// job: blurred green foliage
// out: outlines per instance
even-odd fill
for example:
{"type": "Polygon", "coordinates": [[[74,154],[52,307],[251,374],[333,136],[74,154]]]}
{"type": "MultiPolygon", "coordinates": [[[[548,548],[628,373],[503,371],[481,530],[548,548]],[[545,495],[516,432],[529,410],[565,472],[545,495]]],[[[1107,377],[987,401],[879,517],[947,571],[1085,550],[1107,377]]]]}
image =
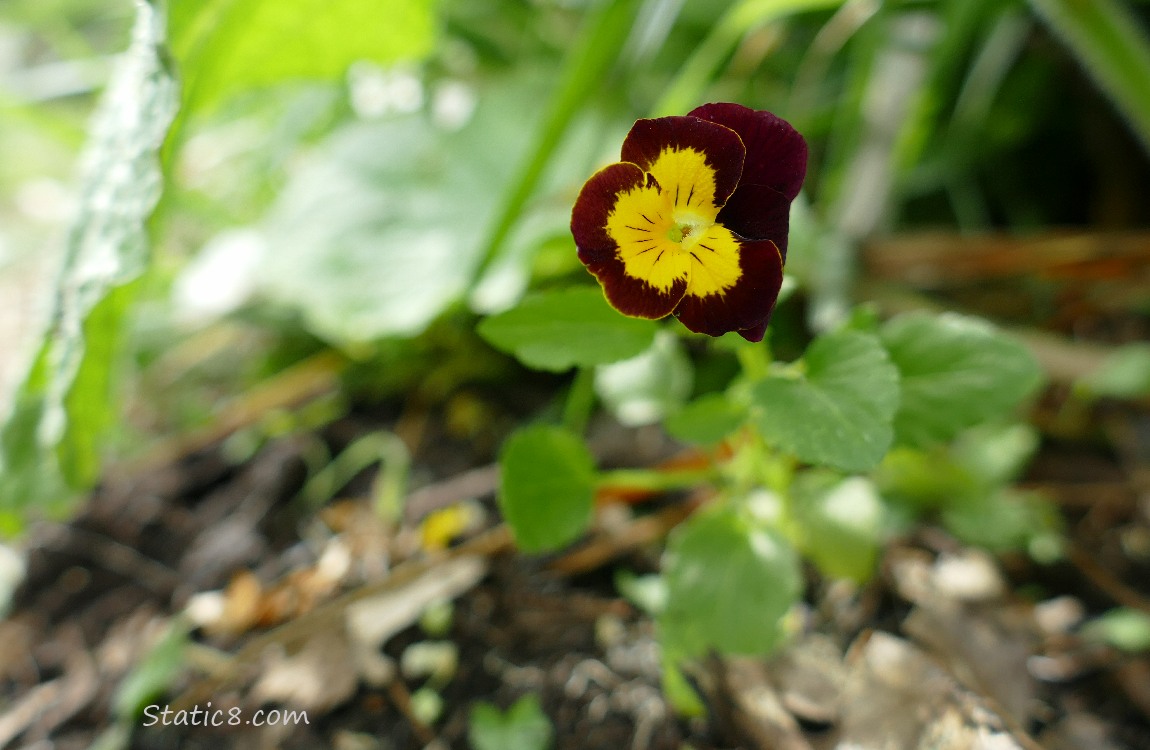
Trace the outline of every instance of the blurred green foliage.
{"type": "Polygon", "coordinates": [[[482,702],[475,705],[471,713],[468,738],[471,745],[479,750],[545,750],[552,745],[554,729],[541,708],[539,698],[532,693],[521,698],[505,711],[501,711],[494,705],[482,702]]]}
{"type": "MultiPolygon", "coordinates": [[[[797,553],[803,552],[827,575],[863,581],[898,518],[933,512],[963,538],[996,549],[1031,546],[1057,531],[1048,505],[1009,486],[1034,448],[1033,434],[1002,419],[1034,392],[1042,376],[1023,347],[984,322],[956,316],[910,316],[886,322],[852,308],[856,248],[870,234],[931,225],[961,232],[1077,226],[1126,227],[1147,222],[1150,53],[1144,28],[1150,6],[1113,0],[514,0],[138,0],[10,0],[0,7],[0,137],[23,157],[0,162],[0,268],[16,266],[63,234],[62,271],[41,340],[1,346],[21,354],[22,386],[8,387],[0,454],[0,525],[12,535],[98,480],[107,459],[140,451],[153,424],[178,432],[210,422],[219,402],[322,350],[338,351],[351,396],[447,402],[464,386],[529,377],[495,349],[545,371],[576,369],[560,426],[530,426],[506,442],[501,503],[525,550],[549,550],[575,540],[588,525],[599,475],[578,434],[597,395],[626,423],[666,420],[672,435],[705,445],[731,440],[735,455],[722,468],[723,502],[680,527],[670,539],[661,627],[671,659],[721,649],[758,652],[778,644],[801,586],[797,553]],[[613,314],[578,262],[568,229],[570,205],[587,175],[616,157],[623,135],[637,117],[676,113],[716,100],[735,101],[787,117],[812,145],[809,178],[792,214],[791,297],[778,310],[770,337],[775,351],[684,336],[613,314]],[[61,187],[86,132],[88,146],[77,190],[61,187]]],[[[1085,388],[1100,396],[1145,392],[1145,351],[1131,350],[1085,388]]],[[[516,730],[513,721],[488,713],[493,736],[516,730]]],[[[544,729],[526,714],[527,734],[546,744],[544,729]]],[[[662,486],[650,477],[630,476],[639,487],[662,486]]]]}

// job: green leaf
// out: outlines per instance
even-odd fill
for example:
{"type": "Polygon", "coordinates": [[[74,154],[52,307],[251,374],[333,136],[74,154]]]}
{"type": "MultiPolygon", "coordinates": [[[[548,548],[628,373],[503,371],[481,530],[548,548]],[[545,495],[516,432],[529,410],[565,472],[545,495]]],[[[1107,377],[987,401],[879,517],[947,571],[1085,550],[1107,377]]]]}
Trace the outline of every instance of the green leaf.
{"type": "Polygon", "coordinates": [[[546,750],[552,743],[553,727],[541,708],[538,697],[532,693],[521,698],[503,714],[496,706],[485,702],[477,703],[471,711],[468,739],[474,750],[546,750]]]}
{"type": "Polygon", "coordinates": [[[1128,653],[1150,652],[1150,613],[1124,607],[1111,610],[1083,626],[1083,634],[1091,640],[1103,642],[1128,653]]]}
{"type": "Polygon", "coordinates": [[[507,78],[483,93],[473,118],[459,131],[445,131],[420,114],[367,123],[356,123],[339,129],[303,161],[263,224],[268,252],[260,265],[261,291],[271,300],[301,311],[308,328],[326,340],[352,345],[385,337],[418,335],[434,319],[467,291],[496,201],[523,144],[506,135],[529,116],[528,107],[544,83],[535,76],[507,78]]]}
{"type": "Polygon", "coordinates": [[[1077,389],[1090,396],[1120,398],[1136,398],[1150,394],[1150,345],[1142,344],[1132,344],[1119,348],[1104,360],[1100,368],[1076,384],[1077,389]]]}
{"type": "Polygon", "coordinates": [[[510,437],[504,445],[501,457],[501,479],[499,505],[519,547],[526,552],[536,552],[556,549],[578,538],[589,526],[593,507],[596,474],[593,457],[579,438],[560,428],[542,425],[521,429],[510,437]]]}
{"type": "Polygon", "coordinates": [[[44,393],[48,376],[44,350],[33,365],[22,388],[17,392],[15,402],[0,437],[0,536],[16,537],[23,531],[31,509],[53,515],[65,508],[72,495],[58,469],[54,453],[38,439],[40,425],[43,420],[46,400],[44,393]]]}
{"type": "Polygon", "coordinates": [[[804,356],[805,373],[793,377],[781,374],[769,375],[751,388],[755,422],[763,436],[803,461],[850,471],[865,471],[880,461],[892,442],[892,420],[899,401],[899,374],[876,337],[855,331],[842,330],[816,338],[804,356]]]}
{"type": "Polygon", "coordinates": [[[807,472],[800,477],[793,490],[795,497],[795,513],[801,532],[803,550],[825,576],[848,579],[860,583],[867,581],[873,573],[885,526],[885,508],[873,483],[864,477],[852,477],[845,479],[823,472],[807,472]]]}
{"type": "Polygon", "coordinates": [[[1049,535],[1058,529],[1059,517],[1057,509],[1042,495],[1006,487],[988,492],[983,492],[952,498],[942,513],[942,519],[947,528],[964,543],[981,547],[996,552],[1025,549],[1037,538],[1049,535]]]}
{"type": "Polygon", "coordinates": [[[936,508],[949,509],[973,505],[977,507],[971,514],[976,525],[982,503],[1001,492],[1022,473],[1038,446],[1039,436],[1028,424],[1001,424],[987,423],[963,432],[956,441],[947,446],[935,445],[923,449],[900,446],[890,451],[873,475],[883,497],[916,509],[936,508]]]}
{"type": "Polygon", "coordinates": [[[7,504],[29,504],[43,498],[59,499],[60,487],[55,478],[60,472],[74,489],[88,487],[99,473],[99,451],[105,428],[114,422],[113,368],[117,361],[117,342],[133,293],[132,283],[147,270],[150,258],[144,223],[159,199],[162,182],[157,155],[179,101],[176,83],[159,52],[164,42],[164,20],[151,2],[138,3],[130,50],[117,65],[96,116],[82,171],[79,209],[66,239],[65,267],[58,287],[54,316],[33,368],[17,396],[17,405],[3,432],[0,483],[7,504]],[[23,493],[12,497],[13,488],[23,493]]]}
{"type": "Polygon", "coordinates": [[[113,422],[114,416],[111,396],[114,392],[114,377],[123,333],[122,329],[135,296],[136,284],[129,284],[111,290],[90,311],[83,323],[82,334],[86,347],[70,389],[65,396],[64,407],[67,419],[63,436],[57,447],[57,457],[66,477],[75,487],[86,487],[98,479],[100,470],[101,444],[113,422]]]}
{"type": "Polygon", "coordinates": [[[616,589],[621,595],[644,612],[651,615],[657,615],[664,610],[667,597],[667,589],[666,582],[663,576],[659,574],[638,575],[627,569],[617,568],[614,579],[616,589]]]}
{"type": "Polygon", "coordinates": [[[957,497],[964,497],[987,490],[966,467],[959,465],[947,451],[938,446],[928,449],[920,449],[898,446],[889,451],[873,475],[884,497],[906,505],[916,510],[945,507],[957,497]]]}
{"type": "Polygon", "coordinates": [[[170,25],[173,54],[180,63],[185,82],[185,101],[189,109],[210,110],[236,93],[289,80],[336,80],[342,77],[351,63],[363,60],[386,64],[422,58],[433,49],[437,28],[434,0],[172,0],[170,25]]]}
{"type": "Polygon", "coordinates": [[[939,315],[911,314],[893,319],[884,326],[881,337],[902,377],[902,403],[894,422],[899,441],[917,447],[948,441],[963,429],[1009,412],[1041,384],[1041,369],[1031,353],[1020,343],[981,320],[952,314],[939,315]]]}
{"type": "Polygon", "coordinates": [[[736,404],[724,393],[713,393],[699,397],[665,420],[664,427],[672,437],[682,441],[702,445],[712,445],[724,439],[743,424],[745,417],[745,410],[736,404]]]}
{"type": "Polygon", "coordinates": [[[639,426],[655,423],[668,413],[680,407],[690,393],[693,377],[692,365],[678,337],[669,331],[660,331],[650,349],[635,357],[596,368],[594,384],[596,393],[620,423],[627,426],[639,426]]]}
{"type": "Polygon", "coordinates": [[[122,720],[133,720],[141,714],[146,706],[170,688],[174,679],[185,665],[186,649],[189,643],[189,633],[186,625],[177,620],[170,623],[166,632],[120,683],[114,697],[115,714],[122,720]]]}
{"type": "Polygon", "coordinates": [[[498,349],[513,354],[527,366],[540,370],[562,371],[575,366],[585,367],[616,362],[639,355],[652,344],[657,328],[653,321],[626,317],[611,308],[598,287],[578,287],[533,296],[526,299],[516,308],[483,320],[478,329],[480,335],[498,349]]]}
{"type": "Polygon", "coordinates": [[[983,424],[966,431],[955,441],[950,451],[955,462],[969,472],[984,490],[1005,485],[1018,478],[1039,448],[1040,436],[1035,428],[1025,423],[1008,424],[983,424]]]}
{"type": "Polygon", "coordinates": [[[679,657],[697,657],[713,649],[729,654],[766,654],[779,645],[784,635],[783,618],[797,601],[801,590],[801,573],[797,556],[787,541],[773,531],[760,528],[728,507],[698,513],[675,529],[670,538],[663,567],[668,590],[666,605],[658,620],[664,650],[679,657]]]}
{"type": "Polygon", "coordinates": [[[1121,3],[1113,0],[1029,0],[1038,14],[1062,40],[1126,118],[1146,150],[1150,154],[1150,43],[1144,30],[1144,26],[1130,10],[1121,3]]]}

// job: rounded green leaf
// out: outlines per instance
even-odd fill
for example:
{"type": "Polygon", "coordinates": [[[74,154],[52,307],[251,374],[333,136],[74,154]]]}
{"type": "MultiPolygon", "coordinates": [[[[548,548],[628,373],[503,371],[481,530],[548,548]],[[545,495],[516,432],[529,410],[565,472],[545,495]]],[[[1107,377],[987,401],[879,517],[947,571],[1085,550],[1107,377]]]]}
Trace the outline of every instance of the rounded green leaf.
{"type": "Polygon", "coordinates": [[[594,500],[595,472],[593,457],[579,438],[561,428],[538,425],[519,430],[508,439],[502,451],[499,505],[519,547],[526,552],[553,550],[571,542],[582,534],[590,523],[594,500]]]}
{"type": "Polygon", "coordinates": [[[727,654],[763,654],[775,649],[784,635],[783,618],[798,599],[801,589],[801,572],[796,553],[785,539],[729,509],[720,509],[697,514],[679,526],[670,538],[664,566],[667,589],[666,605],[658,620],[665,652],[683,657],[699,656],[713,649],[727,654]]]}
{"type": "Polygon", "coordinates": [[[477,328],[482,337],[498,349],[512,354],[529,367],[542,370],[562,371],[578,365],[584,367],[615,362],[637,356],[652,345],[657,328],[654,321],[625,317],[609,307],[598,287],[580,287],[536,295],[526,299],[516,308],[488,318],[477,328]]]}
{"type": "Polygon", "coordinates": [[[965,470],[985,488],[993,488],[1010,483],[1021,475],[1038,450],[1041,438],[1038,430],[1026,423],[1001,424],[987,423],[966,431],[950,447],[950,453],[953,461],[965,470]]]}
{"type": "Polygon", "coordinates": [[[915,313],[893,319],[884,326],[880,336],[902,377],[902,403],[895,418],[895,428],[899,441],[917,447],[950,440],[961,430],[1012,410],[1041,383],[1041,369],[1031,353],[1020,343],[981,320],[954,314],[933,315],[915,313]]]}
{"type": "Polygon", "coordinates": [[[877,337],[855,331],[841,330],[817,338],[804,355],[805,372],[797,377],[771,375],[756,383],[752,389],[755,423],[764,437],[806,462],[852,471],[864,471],[876,465],[888,450],[893,438],[892,420],[899,403],[899,375],[877,337]]]}

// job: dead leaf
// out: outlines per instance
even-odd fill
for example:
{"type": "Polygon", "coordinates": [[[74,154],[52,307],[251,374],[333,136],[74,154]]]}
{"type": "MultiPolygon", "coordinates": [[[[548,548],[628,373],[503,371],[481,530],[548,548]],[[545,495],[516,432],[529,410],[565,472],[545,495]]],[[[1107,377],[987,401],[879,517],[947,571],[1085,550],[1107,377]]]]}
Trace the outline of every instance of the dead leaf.
{"type": "Polygon", "coordinates": [[[817,634],[809,634],[769,661],[767,672],[785,707],[793,714],[806,722],[830,725],[837,722],[841,709],[842,693],[846,672],[840,648],[831,638],[817,634]]]}
{"type": "Polygon", "coordinates": [[[478,556],[460,556],[446,561],[429,569],[406,585],[350,604],[346,611],[347,626],[352,638],[370,648],[378,648],[394,634],[414,623],[433,601],[453,599],[474,587],[487,573],[489,565],[485,558],[478,556]]]}
{"type": "Polygon", "coordinates": [[[265,658],[261,674],[251,691],[253,699],[261,703],[283,703],[316,713],[324,713],[348,700],[354,693],[358,684],[358,672],[346,634],[334,629],[314,632],[295,653],[288,654],[282,648],[271,650],[265,658]]]}
{"type": "Polygon", "coordinates": [[[965,692],[951,676],[917,647],[905,640],[883,632],[874,632],[857,640],[848,654],[848,672],[843,695],[843,710],[838,747],[859,750],[903,750],[907,748],[943,748],[953,750],[1021,750],[1013,738],[1004,732],[997,717],[978,703],[977,697],[965,692]]]}
{"type": "Polygon", "coordinates": [[[704,663],[685,666],[688,675],[705,697],[707,706],[712,711],[712,721],[719,730],[731,734],[727,739],[738,742],[740,746],[760,750],[812,750],[795,718],[787,711],[767,676],[765,666],[761,661],[740,657],[724,658],[712,654],[704,663]]]}

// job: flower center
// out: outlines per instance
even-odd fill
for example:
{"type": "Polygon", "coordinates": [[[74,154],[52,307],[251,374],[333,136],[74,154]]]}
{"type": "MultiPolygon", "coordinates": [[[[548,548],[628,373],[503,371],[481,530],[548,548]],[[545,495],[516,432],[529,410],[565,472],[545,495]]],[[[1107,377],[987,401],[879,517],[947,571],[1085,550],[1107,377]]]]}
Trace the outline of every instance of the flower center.
{"type": "Polygon", "coordinates": [[[680,211],[675,211],[666,233],[666,238],[673,243],[680,244],[683,250],[688,250],[695,245],[698,241],[714,223],[700,216],[680,211]]]}

